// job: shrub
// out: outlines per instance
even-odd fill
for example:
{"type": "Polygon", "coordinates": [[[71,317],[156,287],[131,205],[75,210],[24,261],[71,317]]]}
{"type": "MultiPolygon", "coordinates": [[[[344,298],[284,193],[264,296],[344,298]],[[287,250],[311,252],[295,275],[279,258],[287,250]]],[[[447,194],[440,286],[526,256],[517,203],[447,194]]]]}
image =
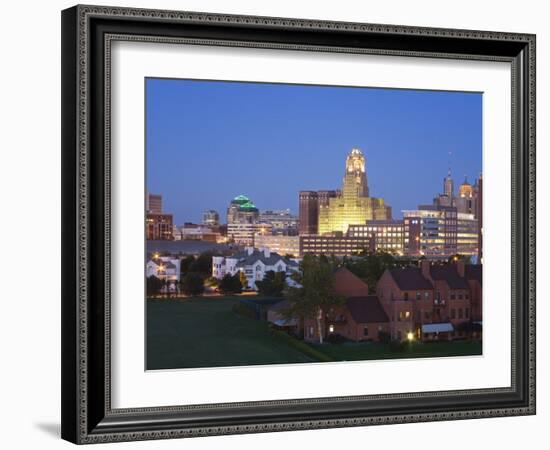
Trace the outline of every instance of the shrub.
{"type": "Polygon", "coordinates": [[[393,352],[404,352],[406,348],[406,342],[397,340],[393,340],[395,341],[391,341],[390,346],[390,350],[393,352]]]}
{"type": "Polygon", "coordinates": [[[342,344],[349,341],[348,339],[343,336],[339,334],[330,334],[326,337],[325,341],[328,343],[335,344],[342,344]]]}
{"type": "Polygon", "coordinates": [[[288,345],[294,348],[304,354],[318,361],[323,362],[330,362],[334,361],[331,357],[311,347],[306,343],[302,341],[296,339],[291,336],[285,332],[277,330],[272,330],[272,335],[277,338],[283,341],[288,345]]]}
{"type": "Polygon", "coordinates": [[[204,286],[202,277],[198,274],[190,272],[183,279],[181,284],[182,288],[182,292],[187,295],[201,295],[204,291],[204,286]]]}
{"type": "Polygon", "coordinates": [[[233,276],[226,274],[220,281],[218,286],[220,291],[225,294],[231,294],[240,293],[242,290],[242,286],[239,273],[238,273],[233,276]]]}
{"type": "Polygon", "coordinates": [[[379,331],[378,336],[380,343],[384,344],[388,344],[391,342],[391,338],[390,333],[383,331],[379,331]]]}

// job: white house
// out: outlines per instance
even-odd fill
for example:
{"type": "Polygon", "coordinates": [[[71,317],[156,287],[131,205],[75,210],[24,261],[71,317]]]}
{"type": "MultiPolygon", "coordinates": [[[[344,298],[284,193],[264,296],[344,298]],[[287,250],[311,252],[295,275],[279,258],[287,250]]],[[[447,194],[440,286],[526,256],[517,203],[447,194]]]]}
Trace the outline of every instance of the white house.
{"type": "Polygon", "coordinates": [[[180,279],[180,260],[172,257],[161,256],[159,257],[154,257],[146,262],[146,277],[148,278],[153,275],[162,280],[166,280],[168,283],[168,289],[172,290],[176,290],[176,285],[180,279]]]}
{"type": "Polygon", "coordinates": [[[257,291],[256,281],[262,281],[268,271],[281,272],[285,272],[287,276],[287,284],[291,285],[295,283],[289,277],[292,273],[297,271],[299,266],[296,260],[286,258],[265,248],[255,249],[252,247],[246,247],[244,251],[235,254],[227,257],[219,256],[214,256],[212,262],[212,276],[218,279],[222,279],[227,274],[234,275],[239,271],[244,273],[248,281],[248,286],[257,291]]]}

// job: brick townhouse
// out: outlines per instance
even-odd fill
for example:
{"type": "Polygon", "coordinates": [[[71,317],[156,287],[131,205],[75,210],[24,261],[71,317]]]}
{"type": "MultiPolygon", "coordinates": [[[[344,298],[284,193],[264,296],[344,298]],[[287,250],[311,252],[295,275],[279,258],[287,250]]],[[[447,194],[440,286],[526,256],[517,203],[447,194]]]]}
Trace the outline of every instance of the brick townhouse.
{"type": "MultiPolygon", "coordinates": [[[[344,298],[344,304],[323,312],[321,319],[321,329],[324,339],[331,335],[339,335],[354,341],[378,340],[381,332],[389,333],[389,319],[377,296],[368,294],[368,285],[347,269],[342,267],[335,270],[334,292],[344,298]]],[[[304,322],[304,338],[308,341],[319,341],[316,318],[306,318],[304,322]]]]}
{"type": "Polygon", "coordinates": [[[447,264],[432,263],[427,260],[421,260],[418,267],[387,269],[377,283],[377,293],[379,300],[390,320],[390,334],[392,339],[399,340],[411,339],[430,340],[442,340],[466,337],[470,331],[474,337],[478,336],[482,318],[482,296],[481,265],[465,265],[463,261],[447,264]],[[478,324],[475,333],[471,326],[472,322],[478,324]]]}

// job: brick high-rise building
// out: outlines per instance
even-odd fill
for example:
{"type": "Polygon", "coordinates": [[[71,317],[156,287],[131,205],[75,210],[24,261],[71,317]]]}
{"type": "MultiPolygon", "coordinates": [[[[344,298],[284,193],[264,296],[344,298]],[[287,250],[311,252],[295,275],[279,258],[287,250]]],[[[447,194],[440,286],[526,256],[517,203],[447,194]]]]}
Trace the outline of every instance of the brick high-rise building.
{"type": "Polygon", "coordinates": [[[173,240],[173,218],[172,214],[156,214],[148,213],[146,216],[146,240],[173,240]]]}
{"type": "Polygon", "coordinates": [[[300,191],[299,196],[299,235],[312,234],[316,234],[318,227],[319,197],[318,191],[300,191]]]}
{"type": "Polygon", "coordinates": [[[146,199],[146,211],[147,213],[156,214],[162,214],[162,195],[154,194],[147,194],[146,199]]]}

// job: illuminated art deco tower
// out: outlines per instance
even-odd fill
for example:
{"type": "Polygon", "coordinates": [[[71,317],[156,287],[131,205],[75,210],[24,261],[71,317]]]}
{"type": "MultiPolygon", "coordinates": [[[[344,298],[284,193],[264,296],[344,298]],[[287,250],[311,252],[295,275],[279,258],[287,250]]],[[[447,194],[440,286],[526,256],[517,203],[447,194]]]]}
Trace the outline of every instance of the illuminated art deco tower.
{"type": "Polygon", "coordinates": [[[346,169],[344,177],[341,196],[329,199],[328,204],[319,206],[319,234],[338,232],[346,233],[350,224],[364,224],[371,220],[384,220],[391,219],[391,208],[385,204],[384,199],[370,197],[365,167],[365,158],[360,149],[353,148],[347,157],[346,162],[346,169]]]}

